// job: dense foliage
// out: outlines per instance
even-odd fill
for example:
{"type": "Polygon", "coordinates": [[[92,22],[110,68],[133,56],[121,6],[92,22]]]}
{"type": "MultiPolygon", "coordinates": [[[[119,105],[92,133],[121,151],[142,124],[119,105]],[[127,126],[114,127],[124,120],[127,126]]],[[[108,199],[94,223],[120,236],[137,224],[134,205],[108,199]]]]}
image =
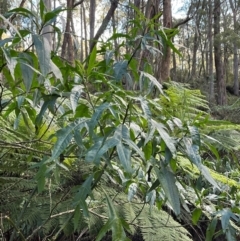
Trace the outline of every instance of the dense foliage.
{"type": "MultiPolygon", "coordinates": [[[[176,240],[226,240],[236,240],[239,235],[239,188],[238,177],[239,171],[234,154],[239,150],[239,126],[229,122],[213,120],[209,114],[208,103],[200,92],[174,82],[165,83],[165,89],[153,75],[152,67],[145,63],[144,71],[138,71],[138,63],[134,55],[137,48],[149,49],[148,42],[157,42],[171,47],[173,51],[179,54],[168,37],[168,30],[155,30],[149,20],[148,32],[138,37],[138,25],[130,37],[115,33],[105,44],[95,47],[86,60],[82,63],[76,60],[73,65],[58,56],[58,51],[51,51],[47,39],[40,32],[47,25],[52,24],[63,9],[59,8],[47,13],[41,0],[40,5],[40,16],[23,8],[12,9],[3,19],[10,26],[13,33],[11,37],[0,40],[1,53],[0,124],[0,188],[1,238],[7,240],[176,240]],[[23,29],[17,30],[6,18],[15,13],[36,23],[33,32],[23,29]],[[122,39],[122,46],[129,48],[127,53],[113,49],[111,41],[117,38],[122,39]]],[[[54,25],[55,32],[60,38],[61,31],[54,25]]],[[[156,49],[151,48],[150,54],[155,54],[156,49]]],[[[0,29],[2,35],[7,29],[0,29]]]]}

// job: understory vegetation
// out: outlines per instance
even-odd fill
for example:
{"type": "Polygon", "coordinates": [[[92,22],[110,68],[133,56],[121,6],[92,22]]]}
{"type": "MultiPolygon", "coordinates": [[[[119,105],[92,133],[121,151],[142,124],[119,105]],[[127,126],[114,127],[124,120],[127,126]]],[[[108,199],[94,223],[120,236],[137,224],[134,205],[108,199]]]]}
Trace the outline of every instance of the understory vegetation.
{"type": "MultiPolygon", "coordinates": [[[[198,90],[193,90],[187,85],[171,81],[164,83],[164,88],[153,75],[153,67],[144,62],[144,69],[139,71],[135,53],[139,48],[146,49],[148,42],[156,42],[170,47],[177,54],[181,54],[173,45],[167,31],[160,27],[156,31],[149,20],[148,32],[139,37],[139,26],[132,30],[132,34],[128,36],[116,33],[107,41],[96,46],[83,63],[77,60],[72,64],[58,56],[58,51],[51,51],[47,40],[40,34],[43,27],[54,22],[62,8],[58,8],[50,12],[46,12],[41,1],[40,17],[24,8],[14,9],[8,12],[8,17],[15,13],[27,19],[31,19],[36,25],[33,32],[23,29],[17,29],[4,17],[5,24],[10,24],[13,33],[11,37],[0,40],[0,70],[1,74],[0,89],[0,178],[0,240],[114,240],[157,241],[161,240],[194,241],[226,240],[231,241],[240,239],[240,191],[239,174],[240,124],[219,117],[222,110],[211,110],[205,96],[198,90]],[[127,48],[129,52],[113,49],[112,40],[122,39],[122,48],[127,48]]],[[[60,42],[61,31],[55,26],[55,32],[60,42]]],[[[151,47],[151,54],[156,54],[157,50],[151,47]]],[[[0,29],[0,35],[4,33],[7,29],[0,29]]]]}

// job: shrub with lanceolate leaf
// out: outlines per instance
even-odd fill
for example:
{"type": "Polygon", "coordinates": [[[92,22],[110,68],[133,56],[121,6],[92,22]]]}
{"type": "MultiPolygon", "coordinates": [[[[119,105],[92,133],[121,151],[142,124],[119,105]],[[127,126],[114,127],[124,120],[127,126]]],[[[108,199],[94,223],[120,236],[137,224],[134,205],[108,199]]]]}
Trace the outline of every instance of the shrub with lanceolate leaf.
{"type": "MultiPolygon", "coordinates": [[[[223,133],[224,128],[236,128],[229,123],[213,121],[207,112],[207,103],[199,92],[172,82],[166,92],[152,74],[151,67],[138,71],[135,56],[136,41],[152,44],[153,35],[176,50],[162,29],[155,31],[150,20],[148,31],[145,35],[138,38],[116,34],[98,51],[95,47],[83,64],[76,60],[73,67],[50,51],[48,44],[43,36],[29,31],[13,29],[17,33],[11,38],[0,41],[0,45],[3,57],[0,68],[4,79],[1,89],[1,106],[0,129],[2,134],[0,142],[0,194],[1,204],[0,212],[4,215],[1,225],[2,235],[12,240],[61,239],[72,237],[79,240],[130,240],[138,236],[143,240],[192,240],[191,234],[198,235],[199,240],[210,240],[220,234],[226,234],[227,240],[234,240],[238,229],[234,223],[238,222],[237,195],[239,187],[236,181],[226,178],[202,160],[201,154],[214,153],[219,162],[218,144],[223,144],[213,136],[212,129],[218,129],[219,133],[223,133]],[[117,61],[113,56],[111,46],[112,39],[125,37],[132,54],[119,55],[117,61]],[[17,47],[28,36],[32,37],[35,52],[29,51],[28,47],[23,51],[19,51],[17,47]],[[229,196],[236,202],[230,207],[229,196]],[[221,219],[222,231],[217,223],[221,219]],[[224,207],[223,202],[228,202],[228,208],[224,207]],[[127,82],[128,90],[122,84],[127,82]]],[[[54,20],[62,9],[58,8],[50,12],[41,11],[41,22],[38,16],[24,8],[12,9],[9,14],[16,13],[41,23],[40,29],[54,20]]],[[[55,27],[56,33],[61,31],[55,27]]]]}

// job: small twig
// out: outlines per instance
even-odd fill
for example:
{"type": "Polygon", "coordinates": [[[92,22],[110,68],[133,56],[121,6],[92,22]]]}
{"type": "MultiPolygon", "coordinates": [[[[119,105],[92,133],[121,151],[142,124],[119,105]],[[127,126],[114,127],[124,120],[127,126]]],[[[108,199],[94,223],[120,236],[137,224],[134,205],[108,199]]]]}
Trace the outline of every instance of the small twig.
{"type": "Polygon", "coordinates": [[[134,224],[133,223],[139,216],[142,212],[146,204],[146,203],[145,201],[140,211],[139,212],[130,223],[130,224],[134,224]]]}
{"type": "Polygon", "coordinates": [[[12,221],[10,217],[6,216],[4,218],[8,220],[8,221],[14,228],[13,234],[14,232],[15,234],[17,230],[17,233],[21,236],[22,240],[26,241],[26,240],[22,233],[20,229],[17,228],[16,224],[12,221]]]}
{"type": "MultiPolygon", "coordinates": [[[[40,141],[46,133],[47,133],[50,128],[55,116],[53,114],[53,116],[50,121],[46,129],[39,139],[40,141]]],[[[57,111],[60,107],[66,98],[63,98],[63,99],[59,104],[55,111],[55,115],[57,111]]]]}

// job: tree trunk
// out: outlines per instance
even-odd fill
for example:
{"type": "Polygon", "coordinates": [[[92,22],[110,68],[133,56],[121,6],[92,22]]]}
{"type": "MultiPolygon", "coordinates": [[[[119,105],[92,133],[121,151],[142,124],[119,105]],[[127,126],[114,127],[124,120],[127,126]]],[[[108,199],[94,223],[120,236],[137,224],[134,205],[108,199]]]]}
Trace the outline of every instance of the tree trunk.
{"type": "MultiPolygon", "coordinates": [[[[48,40],[50,47],[51,51],[53,46],[52,31],[52,27],[49,25],[45,26],[44,27],[42,30],[42,33],[45,39],[48,40]]],[[[44,0],[44,4],[47,11],[51,11],[52,6],[51,5],[51,0],[44,0]]]]}
{"type": "Polygon", "coordinates": [[[74,3],[74,0],[67,0],[67,17],[66,26],[64,34],[64,38],[63,40],[61,57],[64,58],[65,58],[71,63],[73,63],[74,59],[74,51],[72,38],[71,33],[71,27],[72,11],[74,3]]]}
{"type": "MultiPolygon", "coordinates": [[[[162,82],[168,80],[170,76],[170,70],[171,50],[167,45],[164,50],[164,54],[160,65],[160,82],[162,82]]],[[[163,27],[167,28],[171,28],[172,26],[172,13],[171,4],[171,0],[163,0],[163,27]]]]}
{"type": "Polygon", "coordinates": [[[212,8],[212,0],[209,0],[208,3],[209,7],[208,24],[208,43],[209,49],[208,47],[209,57],[208,63],[209,65],[207,66],[208,70],[209,88],[209,102],[210,104],[214,103],[214,84],[213,67],[213,42],[212,27],[213,23],[212,22],[212,17],[213,13],[212,8]]]}
{"type": "Polygon", "coordinates": [[[220,22],[221,4],[220,0],[214,0],[214,13],[213,11],[214,17],[214,47],[215,57],[214,55],[215,63],[216,74],[217,90],[217,104],[220,105],[225,105],[227,101],[226,94],[226,85],[225,80],[223,74],[223,68],[222,57],[221,44],[219,36],[220,32],[220,22]]]}
{"type": "MultiPolygon", "coordinates": [[[[233,62],[234,83],[233,87],[234,91],[234,94],[238,96],[239,94],[239,88],[238,71],[238,45],[236,41],[234,41],[233,44],[234,64],[233,62]]],[[[237,11],[238,7],[236,1],[234,3],[233,0],[229,0],[233,15],[234,32],[237,33],[238,24],[237,19],[237,11]]]]}
{"type": "Polygon", "coordinates": [[[91,45],[91,41],[92,41],[94,37],[95,25],[95,20],[96,4],[96,0],[90,0],[90,6],[89,17],[90,33],[90,40],[89,45],[90,43],[89,48],[91,45]]]}
{"type": "Polygon", "coordinates": [[[108,24],[112,17],[115,11],[118,6],[119,0],[112,0],[111,3],[110,10],[109,8],[108,12],[102,22],[102,23],[93,39],[91,39],[90,52],[91,54],[91,52],[97,43],[98,40],[103,33],[106,29],[108,25],[108,24]]]}
{"type": "Polygon", "coordinates": [[[85,47],[85,59],[88,55],[88,39],[87,30],[86,17],[86,13],[84,4],[82,5],[83,15],[83,19],[84,31],[85,47]]]}
{"type": "Polygon", "coordinates": [[[83,62],[83,58],[84,54],[83,56],[84,50],[83,52],[84,47],[83,40],[84,39],[83,36],[83,9],[81,5],[80,10],[80,16],[81,28],[80,32],[81,30],[81,38],[80,42],[81,40],[80,44],[81,48],[80,57],[80,61],[83,62]]]}

